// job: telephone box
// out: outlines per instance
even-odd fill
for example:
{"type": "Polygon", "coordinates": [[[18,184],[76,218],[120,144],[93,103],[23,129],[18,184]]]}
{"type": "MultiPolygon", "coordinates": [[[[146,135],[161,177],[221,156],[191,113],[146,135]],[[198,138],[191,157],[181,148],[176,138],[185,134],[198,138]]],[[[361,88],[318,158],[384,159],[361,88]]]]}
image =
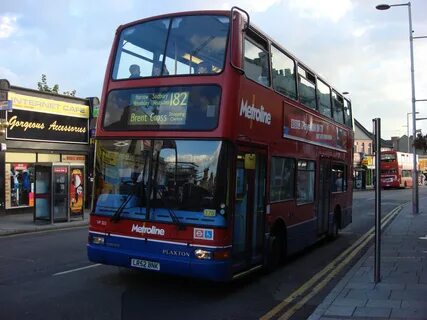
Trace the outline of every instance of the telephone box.
{"type": "Polygon", "coordinates": [[[84,166],[74,165],[67,163],[52,163],[48,164],[37,164],[35,167],[34,221],[47,221],[51,223],[69,221],[73,218],[78,217],[84,218],[85,173],[84,166]]]}

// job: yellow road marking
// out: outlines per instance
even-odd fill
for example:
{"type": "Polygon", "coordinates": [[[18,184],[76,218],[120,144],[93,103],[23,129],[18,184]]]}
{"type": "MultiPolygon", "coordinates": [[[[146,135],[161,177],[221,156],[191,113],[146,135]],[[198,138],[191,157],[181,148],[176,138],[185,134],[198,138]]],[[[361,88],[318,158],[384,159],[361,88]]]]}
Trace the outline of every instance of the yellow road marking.
{"type": "MultiPolygon", "coordinates": [[[[266,320],[270,319],[285,309],[284,308],[291,303],[297,298],[303,295],[307,290],[311,288],[322,278],[327,274],[330,274],[324,280],[314,287],[313,291],[309,294],[310,298],[324,287],[333,277],[338,272],[337,269],[341,270],[372,238],[375,227],[372,227],[351,246],[343,252],[323,269],[317,273],[309,280],[267,313],[260,318],[260,320],[266,320]],[[314,289],[318,290],[314,293],[314,289]]],[[[382,220],[382,227],[397,213],[401,210],[401,206],[398,206],[386,215],[382,220]]],[[[303,299],[287,312],[285,314],[293,310],[292,315],[306,303],[309,299],[303,299]],[[300,302],[304,300],[304,304],[300,302]]]]}

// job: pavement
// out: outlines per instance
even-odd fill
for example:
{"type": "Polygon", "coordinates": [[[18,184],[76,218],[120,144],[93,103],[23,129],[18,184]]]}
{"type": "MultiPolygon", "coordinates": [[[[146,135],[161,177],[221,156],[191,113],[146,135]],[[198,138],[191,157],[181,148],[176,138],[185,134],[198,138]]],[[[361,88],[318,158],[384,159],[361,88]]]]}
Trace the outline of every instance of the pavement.
{"type": "Polygon", "coordinates": [[[5,236],[24,233],[37,232],[58,229],[63,229],[79,227],[88,225],[89,212],[87,209],[84,213],[83,218],[80,216],[71,218],[71,221],[67,222],[57,222],[53,223],[42,221],[33,221],[33,213],[2,214],[0,216],[0,237],[5,236]]]}
{"type": "Polygon", "coordinates": [[[383,231],[381,236],[380,279],[378,283],[374,283],[374,245],[369,249],[338,283],[308,319],[312,320],[343,319],[427,319],[427,198],[420,198],[419,203],[420,213],[416,215],[412,214],[412,203],[406,204],[395,218],[383,231]]]}

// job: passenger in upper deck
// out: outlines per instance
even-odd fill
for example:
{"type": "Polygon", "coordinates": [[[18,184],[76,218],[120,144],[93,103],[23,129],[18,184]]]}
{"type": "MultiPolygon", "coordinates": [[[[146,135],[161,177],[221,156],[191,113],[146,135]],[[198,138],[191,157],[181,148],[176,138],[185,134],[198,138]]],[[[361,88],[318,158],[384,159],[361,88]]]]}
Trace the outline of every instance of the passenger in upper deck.
{"type": "Polygon", "coordinates": [[[140,72],[140,67],[136,64],[132,64],[129,68],[130,75],[129,78],[139,78],[141,77],[140,72]]]}
{"type": "Polygon", "coordinates": [[[197,67],[197,74],[208,74],[212,73],[212,69],[211,65],[207,62],[201,62],[197,67]]]}

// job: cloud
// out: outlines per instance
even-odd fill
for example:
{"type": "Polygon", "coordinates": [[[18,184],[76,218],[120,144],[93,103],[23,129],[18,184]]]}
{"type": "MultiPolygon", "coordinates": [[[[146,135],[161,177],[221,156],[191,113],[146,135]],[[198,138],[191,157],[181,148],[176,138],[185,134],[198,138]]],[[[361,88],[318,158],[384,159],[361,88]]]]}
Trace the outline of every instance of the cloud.
{"type": "Polygon", "coordinates": [[[0,16],[0,39],[3,38],[9,38],[17,29],[17,19],[18,19],[16,15],[5,14],[5,15],[0,16]]]}
{"type": "Polygon", "coordinates": [[[0,66],[0,79],[8,79],[11,83],[15,83],[19,79],[18,75],[11,70],[7,68],[0,66]]]}
{"type": "Polygon", "coordinates": [[[362,37],[368,34],[371,30],[375,28],[375,25],[371,24],[369,24],[365,25],[355,26],[355,27],[352,32],[352,35],[357,38],[362,37]]]}
{"type": "Polygon", "coordinates": [[[300,16],[304,18],[313,19],[329,19],[333,21],[333,22],[337,22],[343,18],[352,8],[352,4],[350,0],[324,0],[320,1],[314,0],[292,0],[288,2],[288,4],[291,10],[297,11],[300,16]]]}

